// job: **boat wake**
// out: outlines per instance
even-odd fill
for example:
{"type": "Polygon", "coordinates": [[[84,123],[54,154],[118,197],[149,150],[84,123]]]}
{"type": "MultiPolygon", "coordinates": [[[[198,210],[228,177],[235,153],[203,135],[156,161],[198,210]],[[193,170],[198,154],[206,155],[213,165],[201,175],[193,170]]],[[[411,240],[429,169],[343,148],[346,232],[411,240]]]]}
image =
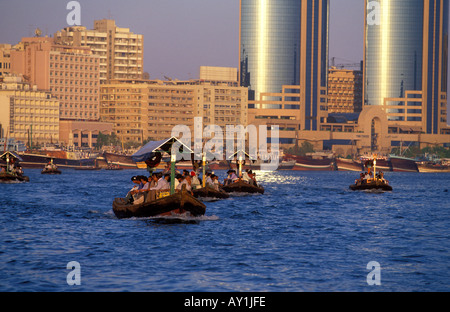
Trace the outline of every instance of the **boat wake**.
{"type": "Polygon", "coordinates": [[[188,212],[181,214],[173,213],[167,216],[157,216],[151,217],[139,218],[133,217],[128,220],[142,220],[153,223],[164,224],[195,224],[204,221],[215,221],[219,220],[219,217],[214,215],[210,216],[203,215],[198,217],[193,216],[188,212]]]}

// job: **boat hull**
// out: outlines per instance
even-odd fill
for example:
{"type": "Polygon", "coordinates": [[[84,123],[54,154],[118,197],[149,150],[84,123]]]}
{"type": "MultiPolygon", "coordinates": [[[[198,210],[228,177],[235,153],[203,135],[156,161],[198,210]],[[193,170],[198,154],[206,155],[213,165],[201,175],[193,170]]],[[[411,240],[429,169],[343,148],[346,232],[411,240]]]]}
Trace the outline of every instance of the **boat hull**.
{"type": "Polygon", "coordinates": [[[418,169],[420,173],[446,173],[450,172],[450,166],[435,165],[427,164],[418,164],[418,169]]]}
{"type": "Polygon", "coordinates": [[[63,173],[60,170],[56,169],[45,169],[41,171],[41,174],[56,175],[63,173]]]}
{"type": "Polygon", "coordinates": [[[372,183],[356,185],[350,185],[350,187],[349,188],[354,191],[359,190],[375,190],[392,191],[393,189],[391,186],[385,183],[376,182],[372,182],[372,183]]]}
{"type": "Polygon", "coordinates": [[[207,186],[206,187],[194,190],[193,191],[194,197],[199,198],[207,198],[224,199],[229,198],[229,194],[223,191],[214,189],[214,188],[207,186]]]}
{"type": "Polygon", "coordinates": [[[113,211],[118,219],[137,217],[135,218],[156,217],[174,214],[182,214],[188,212],[195,217],[204,215],[206,211],[206,206],[200,201],[194,197],[189,192],[183,191],[173,195],[135,205],[131,205],[126,203],[125,199],[121,198],[116,198],[113,202],[113,211]]]}
{"type": "Polygon", "coordinates": [[[255,186],[250,184],[243,181],[238,181],[222,187],[222,188],[225,192],[230,193],[247,193],[254,194],[258,193],[260,194],[264,194],[264,188],[255,186]]]}
{"type": "Polygon", "coordinates": [[[80,160],[73,159],[57,158],[51,156],[27,153],[19,153],[19,156],[23,159],[20,163],[22,167],[27,168],[38,169],[44,167],[48,164],[49,160],[52,159],[54,164],[61,168],[69,169],[73,169],[86,166],[95,166],[95,159],[78,159],[80,160]]]}
{"type": "Polygon", "coordinates": [[[127,169],[138,169],[138,168],[137,164],[133,161],[131,156],[125,155],[116,154],[112,153],[104,152],[103,155],[104,160],[107,164],[111,164],[120,168],[127,169]]]}
{"type": "Polygon", "coordinates": [[[394,157],[390,156],[390,162],[392,167],[392,171],[397,172],[419,172],[419,170],[416,162],[412,159],[398,157],[394,157]]]}
{"type": "Polygon", "coordinates": [[[346,171],[359,172],[363,171],[363,166],[361,162],[347,159],[344,159],[336,158],[336,166],[338,171],[346,171]]]}
{"type": "Polygon", "coordinates": [[[30,180],[28,176],[19,176],[4,172],[0,173],[0,183],[6,183],[23,182],[29,182],[30,180]]]}

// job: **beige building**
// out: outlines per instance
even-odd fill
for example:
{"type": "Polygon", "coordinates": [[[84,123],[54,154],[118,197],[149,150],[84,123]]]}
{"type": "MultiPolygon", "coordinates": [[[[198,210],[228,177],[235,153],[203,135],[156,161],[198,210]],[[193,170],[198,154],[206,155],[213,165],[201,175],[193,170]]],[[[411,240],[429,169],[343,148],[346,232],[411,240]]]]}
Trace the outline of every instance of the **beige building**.
{"type": "MultiPolygon", "coordinates": [[[[114,132],[126,142],[130,141],[141,142],[149,138],[153,140],[161,140],[170,137],[175,126],[184,125],[190,128],[193,140],[194,128],[194,117],[201,117],[203,121],[203,127],[210,125],[218,125],[225,131],[226,125],[247,125],[248,117],[247,113],[248,99],[248,88],[239,87],[236,75],[232,74],[225,77],[234,77],[233,80],[215,81],[217,80],[204,79],[184,81],[162,81],[158,80],[150,81],[114,81],[101,87],[101,120],[107,122],[114,122],[114,132]]],[[[209,73],[209,78],[220,77],[221,71],[219,67],[219,73],[209,73]]],[[[201,78],[207,78],[201,74],[201,78]]]]}
{"type": "Polygon", "coordinates": [[[144,36],[139,34],[132,33],[129,28],[121,28],[117,27],[114,20],[103,19],[94,22],[94,29],[89,30],[85,27],[80,26],[68,27],[54,34],[55,43],[64,45],[90,47],[93,53],[100,57],[100,79],[101,83],[105,83],[109,80],[120,79],[142,79],[143,75],[143,68],[144,36]]]}
{"type": "Polygon", "coordinates": [[[11,44],[0,44],[0,78],[1,78],[9,74],[11,66],[10,61],[11,44]]]}
{"type": "Polygon", "coordinates": [[[31,83],[37,85],[38,89],[49,91],[60,101],[60,119],[85,120],[99,120],[99,57],[92,54],[90,48],[86,47],[72,47],[59,45],[55,45],[52,38],[36,38],[23,38],[21,42],[12,49],[11,54],[11,73],[23,75],[24,78],[31,83]]]}
{"type": "Polygon", "coordinates": [[[47,143],[55,143],[59,141],[59,101],[53,98],[50,92],[37,91],[36,87],[22,81],[21,77],[14,76],[10,75],[5,77],[0,85],[0,133],[2,137],[8,136],[33,145],[47,143]]]}
{"type": "Polygon", "coordinates": [[[362,109],[362,102],[363,98],[362,89],[363,73],[359,70],[340,69],[333,67],[329,69],[328,76],[328,113],[359,113],[362,109]]]}
{"type": "Polygon", "coordinates": [[[110,83],[101,85],[100,113],[102,121],[113,124],[114,131],[121,140],[125,142],[135,142],[142,143],[148,136],[148,129],[147,125],[148,115],[148,85],[145,83],[129,83],[122,81],[111,81],[110,83]]]}

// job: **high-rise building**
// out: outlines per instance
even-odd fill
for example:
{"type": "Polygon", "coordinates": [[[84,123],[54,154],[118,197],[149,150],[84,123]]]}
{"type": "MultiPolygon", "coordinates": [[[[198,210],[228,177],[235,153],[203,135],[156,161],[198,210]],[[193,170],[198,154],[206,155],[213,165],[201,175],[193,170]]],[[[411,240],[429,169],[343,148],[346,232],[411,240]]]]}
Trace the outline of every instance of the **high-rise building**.
{"type": "MultiPolygon", "coordinates": [[[[293,114],[288,110],[300,110],[298,124],[302,130],[318,130],[320,123],[324,121],[327,115],[327,102],[328,42],[329,0],[287,0],[283,1],[271,0],[240,0],[240,84],[249,88],[249,112],[253,116],[263,116],[267,115],[264,110],[286,110],[282,115],[297,115],[297,111],[293,114]],[[280,96],[282,94],[289,94],[293,91],[299,93],[291,99],[280,96]],[[300,86],[300,88],[292,88],[288,90],[282,86],[300,86]],[[294,105],[288,104],[284,105],[285,101],[297,103],[294,105]]],[[[249,120],[250,124],[256,120],[249,120]]],[[[295,136],[290,139],[295,140],[295,136]]]]}
{"type": "Polygon", "coordinates": [[[36,85],[41,90],[50,91],[54,97],[58,99],[60,103],[60,119],[93,120],[99,120],[99,57],[92,54],[90,47],[77,47],[58,45],[54,44],[53,38],[36,37],[34,38],[23,38],[21,42],[12,49],[11,54],[11,73],[22,75],[29,82],[36,85]]]}
{"type": "Polygon", "coordinates": [[[449,0],[386,0],[372,1],[366,0],[366,11],[364,59],[364,105],[380,105],[387,114],[390,126],[404,126],[411,127],[428,134],[439,134],[448,133],[447,118],[447,80],[448,58],[448,28],[449,0]]]}
{"type": "Polygon", "coordinates": [[[144,36],[140,34],[135,34],[128,28],[121,28],[117,27],[114,20],[103,19],[94,21],[94,29],[90,30],[82,26],[68,27],[54,34],[55,43],[65,45],[90,47],[94,54],[100,56],[100,79],[101,83],[105,83],[109,80],[120,79],[142,79],[144,73],[143,68],[144,36]]]}

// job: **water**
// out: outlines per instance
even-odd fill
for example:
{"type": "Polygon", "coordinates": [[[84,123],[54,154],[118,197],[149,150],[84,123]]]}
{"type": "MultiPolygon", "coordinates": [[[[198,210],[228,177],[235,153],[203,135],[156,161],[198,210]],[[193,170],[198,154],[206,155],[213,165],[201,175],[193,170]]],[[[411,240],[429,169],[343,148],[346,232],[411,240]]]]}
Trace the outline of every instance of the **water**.
{"type": "MultiPolygon", "coordinates": [[[[117,220],[112,211],[113,198],[125,195],[132,186],[130,177],[144,171],[87,171],[65,170],[61,176],[40,175],[40,170],[25,170],[32,182],[24,184],[0,184],[0,291],[145,291],[168,292],[224,292],[381,291],[450,291],[450,174],[388,173],[386,177],[394,188],[392,193],[352,192],[348,188],[358,173],[336,172],[291,172],[257,173],[266,190],[266,194],[237,197],[215,202],[207,202],[207,214],[203,217],[183,223],[158,222],[151,219],[135,219],[117,220]],[[381,267],[381,286],[369,286],[367,282],[367,263],[377,261],[381,267]],[[81,286],[68,286],[66,279],[70,272],[65,265],[76,260],[81,266],[81,286]]],[[[220,172],[221,179],[226,172],[220,172]]]]}

